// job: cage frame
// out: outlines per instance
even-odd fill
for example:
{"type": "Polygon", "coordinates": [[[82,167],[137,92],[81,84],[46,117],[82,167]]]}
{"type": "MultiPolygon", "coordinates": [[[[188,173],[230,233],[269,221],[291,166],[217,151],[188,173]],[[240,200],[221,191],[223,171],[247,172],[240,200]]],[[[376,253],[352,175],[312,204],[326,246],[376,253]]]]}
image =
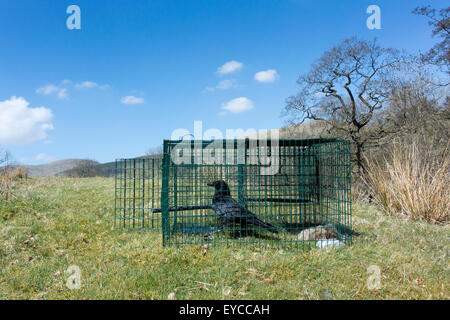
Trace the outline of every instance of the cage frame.
{"type": "MultiPolygon", "coordinates": [[[[236,241],[211,241],[203,239],[194,241],[171,241],[173,230],[177,231],[179,218],[182,222],[181,227],[186,217],[183,212],[200,212],[204,210],[211,211],[211,204],[178,202],[177,193],[184,190],[177,190],[179,181],[178,170],[182,170],[182,165],[174,164],[171,158],[173,147],[182,143],[190,146],[191,150],[199,146],[201,150],[213,143],[217,145],[222,145],[223,149],[232,144],[235,151],[239,143],[244,144],[244,163],[231,165],[237,167],[237,188],[236,201],[247,208],[249,202],[266,204],[272,202],[281,203],[286,202],[288,208],[296,208],[293,204],[298,203],[299,212],[301,212],[301,205],[302,199],[272,198],[244,197],[243,186],[248,180],[247,172],[249,168],[247,152],[251,143],[259,143],[263,139],[248,139],[216,140],[164,140],[162,158],[160,158],[160,168],[151,167],[153,175],[150,181],[155,183],[155,172],[159,172],[160,181],[159,190],[152,189],[152,192],[160,191],[159,201],[153,196],[151,197],[152,203],[159,202],[159,208],[152,207],[146,209],[142,207],[136,208],[142,215],[142,229],[161,230],[162,242],[163,247],[174,245],[213,243],[221,243],[232,244],[236,241]],[[144,211],[153,214],[160,214],[160,223],[155,227],[145,227],[144,211]]],[[[265,146],[270,149],[275,142],[279,148],[295,147],[293,149],[302,147],[317,148],[318,153],[313,155],[315,164],[307,164],[318,171],[315,177],[317,188],[315,195],[316,199],[313,205],[313,215],[315,220],[317,208],[324,209],[322,192],[324,191],[322,179],[322,161],[330,161],[323,156],[330,153],[321,152],[321,146],[339,145],[341,149],[336,154],[341,153],[337,157],[344,157],[343,163],[336,164],[330,163],[328,169],[335,170],[336,175],[324,175],[324,180],[331,179],[341,179],[337,170],[344,170],[344,196],[337,202],[337,223],[344,221],[343,226],[347,231],[347,235],[341,239],[347,243],[352,242],[351,231],[352,222],[351,211],[351,172],[350,145],[348,141],[337,138],[315,138],[311,139],[264,139],[265,146]],[[340,216],[343,215],[343,221],[340,216]]],[[[138,169],[144,171],[143,180],[145,180],[145,158],[139,159],[117,159],[115,166],[115,228],[118,211],[123,210],[123,222],[126,217],[126,205],[120,206],[120,201],[126,202],[127,197],[117,193],[119,189],[129,190],[127,186],[118,185],[118,172],[123,169],[118,164],[125,163],[125,175],[130,169],[126,167],[128,161],[133,166],[132,173],[136,174],[136,161],[144,161],[142,166],[138,169]]],[[[269,241],[255,244],[260,245],[279,246],[285,247],[285,245],[305,248],[306,239],[290,240],[287,244],[273,238],[269,241]]],[[[134,192],[132,198],[133,206],[133,225],[129,229],[136,229],[135,221],[136,213],[135,203],[137,199],[144,201],[150,198],[145,196],[145,191],[136,197],[136,186],[130,189],[134,192]]],[[[222,165],[212,164],[191,164],[193,168],[217,167],[222,165]]],[[[336,186],[332,185],[327,187],[327,192],[338,192],[336,186]]],[[[294,154],[293,162],[299,161],[294,158],[306,155],[300,154],[294,154]]],[[[136,183],[136,175],[129,181],[136,183]]],[[[119,228],[127,228],[126,222],[119,228]]],[[[257,208],[256,204],[251,204],[251,208],[257,208]]],[[[246,241],[237,241],[239,245],[246,241]]],[[[196,217],[201,219],[201,214],[196,217]]],[[[312,227],[309,223],[306,227],[312,227]]],[[[331,200],[326,197],[326,201],[331,200]]],[[[262,210],[257,210],[259,214],[262,210]]]]}

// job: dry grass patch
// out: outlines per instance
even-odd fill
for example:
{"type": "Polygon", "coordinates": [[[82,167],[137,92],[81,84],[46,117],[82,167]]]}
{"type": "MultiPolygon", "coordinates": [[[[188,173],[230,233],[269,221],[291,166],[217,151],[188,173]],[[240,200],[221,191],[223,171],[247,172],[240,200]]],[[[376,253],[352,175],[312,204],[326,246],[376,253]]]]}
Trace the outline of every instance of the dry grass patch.
{"type": "Polygon", "coordinates": [[[0,173],[0,195],[7,200],[13,196],[13,190],[18,180],[23,179],[28,179],[28,169],[26,168],[19,167],[14,169],[7,169],[9,168],[3,169],[0,173]]]}
{"type": "Polygon", "coordinates": [[[420,143],[414,141],[410,144],[393,143],[389,155],[385,156],[380,159],[368,160],[367,171],[364,179],[375,201],[379,205],[389,214],[404,217],[415,220],[422,220],[432,223],[445,224],[449,223],[450,201],[450,189],[449,174],[450,162],[449,145],[439,151],[431,144],[420,143]]]}

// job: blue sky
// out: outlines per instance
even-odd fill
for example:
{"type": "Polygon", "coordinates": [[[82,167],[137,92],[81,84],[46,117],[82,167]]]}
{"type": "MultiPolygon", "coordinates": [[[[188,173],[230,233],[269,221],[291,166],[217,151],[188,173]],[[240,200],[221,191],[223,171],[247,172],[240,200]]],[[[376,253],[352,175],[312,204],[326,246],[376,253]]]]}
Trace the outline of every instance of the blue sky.
{"type": "Polygon", "coordinates": [[[286,120],[279,116],[288,96],[296,93],[298,76],[308,71],[310,64],[326,50],[348,37],[355,36],[366,39],[377,37],[381,45],[416,52],[428,50],[438,40],[431,37],[431,29],[424,18],[410,13],[416,6],[430,4],[438,9],[447,6],[447,1],[405,0],[366,1],[362,0],[220,1],[108,1],[0,0],[0,146],[9,150],[18,162],[33,164],[68,158],[91,158],[105,163],[116,158],[140,156],[151,147],[157,146],[177,128],[185,128],[193,132],[193,120],[203,120],[203,129],[271,129],[283,126],[286,120]],[[81,8],[81,30],[68,30],[66,8],[73,3],[81,8]],[[366,8],[373,3],[381,8],[381,30],[368,30],[366,8]]]}

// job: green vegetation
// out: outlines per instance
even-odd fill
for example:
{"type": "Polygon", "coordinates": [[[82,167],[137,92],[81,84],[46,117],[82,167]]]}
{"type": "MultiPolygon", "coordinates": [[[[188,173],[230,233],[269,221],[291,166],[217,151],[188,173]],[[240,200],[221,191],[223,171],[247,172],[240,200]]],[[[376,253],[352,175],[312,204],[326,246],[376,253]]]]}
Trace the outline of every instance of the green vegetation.
{"type": "MultiPolygon", "coordinates": [[[[69,171],[79,167],[95,167],[99,166],[98,162],[92,160],[82,159],[67,159],[50,162],[45,164],[37,165],[13,165],[6,166],[13,170],[18,169],[27,170],[30,177],[48,177],[58,175],[64,175],[66,171],[69,171]]],[[[2,156],[0,153],[0,157],[2,156]]],[[[1,160],[0,163],[1,166],[1,160]]]]}
{"type": "Polygon", "coordinates": [[[74,179],[57,177],[24,180],[16,184],[13,199],[0,201],[0,299],[166,299],[173,296],[178,299],[322,299],[330,293],[334,299],[449,299],[448,247],[450,234],[448,226],[433,225],[418,221],[408,221],[383,215],[373,207],[355,204],[353,214],[353,229],[361,235],[353,237],[353,245],[334,249],[313,249],[306,251],[285,251],[270,249],[189,246],[161,248],[161,233],[154,231],[113,230],[114,201],[114,180],[107,178],[74,179]],[[66,287],[68,275],[64,273],[72,264],[81,268],[81,289],[71,290],[66,287]],[[381,289],[369,290],[366,281],[372,275],[366,271],[371,264],[381,268],[381,289]]]}

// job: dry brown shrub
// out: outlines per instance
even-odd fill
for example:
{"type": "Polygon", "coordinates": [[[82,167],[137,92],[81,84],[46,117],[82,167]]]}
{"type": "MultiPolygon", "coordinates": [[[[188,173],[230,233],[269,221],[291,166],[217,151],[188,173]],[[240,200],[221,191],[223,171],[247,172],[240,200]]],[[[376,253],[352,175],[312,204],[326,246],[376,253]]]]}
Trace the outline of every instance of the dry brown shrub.
{"type": "Polygon", "coordinates": [[[414,140],[410,143],[394,142],[389,149],[389,153],[377,159],[367,159],[367,171],[363,178],[375,202],[379,205],[389,214],[405,217],[415,220],[423,220],[431,223],[444,224],[449,223],[450,197],[449,168],[450,164],[449,145],[437,148],[435,144],[414,140]]]}
{"type": "Polygon", "coordinates": [[[23,179],[28,179],[28,168],[18,167],[17,168],[11,169],[5,168],[0,174],[0,196],[4,197],[7,200],[13,197],[13,189],[18,180],[23,179]]]}

